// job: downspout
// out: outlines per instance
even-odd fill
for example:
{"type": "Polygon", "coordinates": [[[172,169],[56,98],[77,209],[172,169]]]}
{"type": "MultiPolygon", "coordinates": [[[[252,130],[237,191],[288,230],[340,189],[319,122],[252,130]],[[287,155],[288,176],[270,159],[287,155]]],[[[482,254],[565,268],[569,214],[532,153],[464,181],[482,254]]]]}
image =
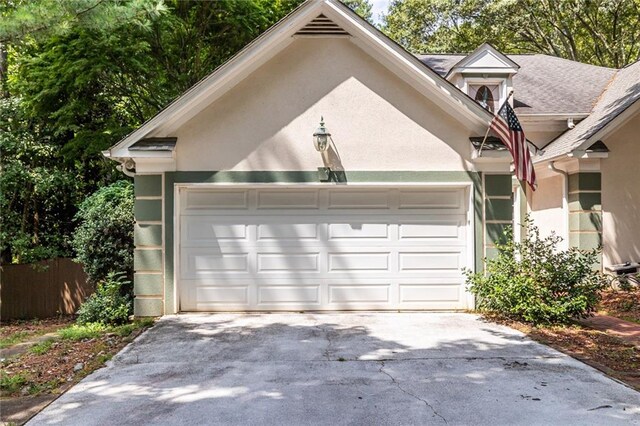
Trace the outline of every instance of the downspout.
{"type": "Polygon", "coordinates": [[[555,166],[555,161],[551,161],[548,166],[550,170],[563,176],[563,189],[562,196],[563,200],[562,204],[562,208],[564,219],[564,233],[563,237],[565,248],[568,249],[570,245],[569,240],[569,217],[568,196],[568,192],[569,174],[565,171],[560,169],[555,166]]]}

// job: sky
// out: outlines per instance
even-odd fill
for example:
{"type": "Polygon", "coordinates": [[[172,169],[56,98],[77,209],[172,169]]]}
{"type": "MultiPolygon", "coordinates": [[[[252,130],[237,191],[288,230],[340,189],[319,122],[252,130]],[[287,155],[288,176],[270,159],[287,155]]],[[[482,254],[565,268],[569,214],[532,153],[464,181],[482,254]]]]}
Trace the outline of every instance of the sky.
{"type": "Polygon", "coordinates": [[[373,6],[372,8],[373,20],[375,24],[380,24],[381,22],[380,17],[381,13],[386,12],[389,4],[391,0],[372,0],[371,2],[373,6]]]}

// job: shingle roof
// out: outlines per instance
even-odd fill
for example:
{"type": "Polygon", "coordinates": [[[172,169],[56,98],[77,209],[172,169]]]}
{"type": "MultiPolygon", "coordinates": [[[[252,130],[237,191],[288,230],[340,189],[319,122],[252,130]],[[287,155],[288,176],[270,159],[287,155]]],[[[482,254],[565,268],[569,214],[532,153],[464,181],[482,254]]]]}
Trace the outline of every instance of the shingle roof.
{"type": "Polygon", "coordinates": [[[640,101],[640,61],[619,70],[596,104],[591,114],[572,129],[567,131],[543,148],[544,153],[534,159],[536,163],[566,154],[580,147],[581,144],[593,136],[634,103],[640,101]]]}
{"type": "MultiPolygon", "coordinates": [[[[513,77],[514,97],[514,110],[519,114],[548,114],[552,113],[563,114],[590,113],[599,97],[609,82],[616,73],[615,69],[601,67],[541,54],[531,55],[506,55],[520,66],[519,72],[513,77]]],[[[461,54],[445,55],[418,55],[421,61],[443,76],[459,61],[466,56],[461,54]]]]}

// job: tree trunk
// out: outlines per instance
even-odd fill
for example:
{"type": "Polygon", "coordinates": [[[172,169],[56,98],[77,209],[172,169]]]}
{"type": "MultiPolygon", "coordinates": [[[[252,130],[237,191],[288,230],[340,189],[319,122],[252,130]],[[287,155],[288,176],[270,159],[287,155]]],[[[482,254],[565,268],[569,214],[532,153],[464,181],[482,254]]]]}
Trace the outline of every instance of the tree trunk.
{"type": "Polygon", "coordinates": [[[0,98],[8,98],[9,94],[7,82],[8,65],[7,64],[7,49],[6,44],[0,43],[0,98]]]}

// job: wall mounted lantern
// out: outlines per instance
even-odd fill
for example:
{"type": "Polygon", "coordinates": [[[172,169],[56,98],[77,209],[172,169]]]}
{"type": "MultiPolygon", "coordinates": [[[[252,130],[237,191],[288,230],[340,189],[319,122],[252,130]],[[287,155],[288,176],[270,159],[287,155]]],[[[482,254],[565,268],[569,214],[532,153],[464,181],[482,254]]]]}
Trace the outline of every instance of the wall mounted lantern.
{"type": "Polygon", "coordinates": [[[327,130],[322,116],[321,118],[320,127],[314,132],[313,137],[313,141],[315,148],[318,152],[326,152],[329,146],[329,141],[331,134],[327,130]]]}

